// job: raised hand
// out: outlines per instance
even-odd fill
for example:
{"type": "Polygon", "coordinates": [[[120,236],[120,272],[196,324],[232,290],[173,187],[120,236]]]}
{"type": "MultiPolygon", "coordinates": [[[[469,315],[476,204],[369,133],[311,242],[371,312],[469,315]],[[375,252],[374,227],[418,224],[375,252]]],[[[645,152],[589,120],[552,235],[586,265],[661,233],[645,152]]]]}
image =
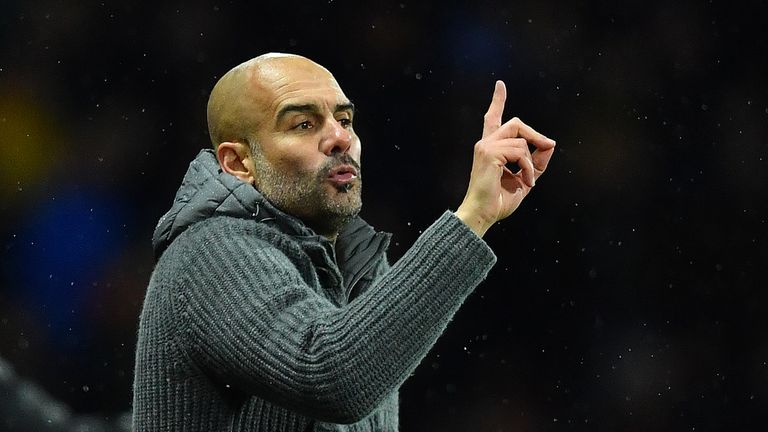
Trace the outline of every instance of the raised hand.
{"type": "Polygon", "coordinates": [[[491,103],[484,117],[482,139],[475,144],[472,169],[468,189],[463,201],[455,213],[480,237],[496,222],[505,218],[515,211],[545,170],[554,150],[555,142],[536,131],[516,117],[502,124],[502,116],[506,99],[506,87],[502,81],[497,81],[491,103]],[[507,164],[517,164],[520,169],[516,172],[509,170],[507,164]],[[529,144],[536,148],[532,154],[529,149],[529,144]]]}

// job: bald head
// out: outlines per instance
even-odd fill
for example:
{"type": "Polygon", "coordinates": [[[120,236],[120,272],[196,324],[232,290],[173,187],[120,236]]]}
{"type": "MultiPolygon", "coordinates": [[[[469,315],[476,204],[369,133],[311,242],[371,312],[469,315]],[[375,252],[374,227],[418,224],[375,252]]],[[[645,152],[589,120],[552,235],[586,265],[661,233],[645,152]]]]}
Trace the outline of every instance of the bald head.
{"type": "Polygon", "coordinates": [[[353,128],[354,106],[346,96],[333,76],[327,69],[301,56],[282,54],[266,54],[245,62],[226,73],[217,83],[211,93],[208,105],[208,122],[211,139],[219,164],[223,171],[255,187],[277,208],[302,220],[318,233],[332,239],[346,223],[360,211],[362,182],[360,169],[361,143],[353,128]]]}
{"type": "Polygon", "coordinates": [[[270,92],[281,85],[281,81],[285,81],[290,71],[301,71],[313,75],[333,78],[329,71],[315,62],[299,55],[278,53],[268,53],[254,58],[236,66],[219,79],[211,92],[207,107],[207,119],[210,138],[214,149],[222,142],[246,142],[253,143],[253,136],[265,119],[260,115],[268,107],[264,106],[270,103],[270,92]]]}

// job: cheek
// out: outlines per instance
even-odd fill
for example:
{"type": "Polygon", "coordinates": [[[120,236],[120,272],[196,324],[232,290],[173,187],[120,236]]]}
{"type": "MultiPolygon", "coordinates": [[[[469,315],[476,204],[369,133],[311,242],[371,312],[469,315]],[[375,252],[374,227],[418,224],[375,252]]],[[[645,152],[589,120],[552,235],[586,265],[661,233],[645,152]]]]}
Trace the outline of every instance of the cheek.
{"type": "Polygon", "coordinates": [[[286,175],[291,176],[302,176],[310,173],[314,173],[322,167],[326,157],[321,153],[317,152],[312,154],[303,154],[285,155],[277,161],[277,168],[286,175]]]}

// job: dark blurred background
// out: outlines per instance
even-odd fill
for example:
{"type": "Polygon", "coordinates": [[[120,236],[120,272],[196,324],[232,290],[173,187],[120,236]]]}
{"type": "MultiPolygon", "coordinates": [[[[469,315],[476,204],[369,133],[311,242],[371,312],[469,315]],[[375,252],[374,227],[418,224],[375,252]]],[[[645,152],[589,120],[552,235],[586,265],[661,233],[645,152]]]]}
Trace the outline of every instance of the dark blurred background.
{"type": "Polygon", "coordinates": [[[109,420],[130,409],[137,319],[153,263],[150,238],[157,219],[167,210],[190,160],[208,143],[204,109],[211,86],[232,66],[267,51],[301,53],[328,67],[357,106],[356,128],[363,141],[364,217],[379,229],[395,233],[391,256],[395,260],[437,216],[462,202],[472,157],[495,80],[504,79],[509,91],[506,118],[516,115],[559,143],[549,169],[522,207],[485,237],[500,259],[488,279],[471,297],[401,392],[402,431],[651,430],[764,430],[768,414],[768,277],[768,65],[768,5],[763,1],[607,2],[476,1],[470,2],[258,2],[2,1],[0,18],[0,355],[13,372],[64,404],[70,412],[109,420]]]}

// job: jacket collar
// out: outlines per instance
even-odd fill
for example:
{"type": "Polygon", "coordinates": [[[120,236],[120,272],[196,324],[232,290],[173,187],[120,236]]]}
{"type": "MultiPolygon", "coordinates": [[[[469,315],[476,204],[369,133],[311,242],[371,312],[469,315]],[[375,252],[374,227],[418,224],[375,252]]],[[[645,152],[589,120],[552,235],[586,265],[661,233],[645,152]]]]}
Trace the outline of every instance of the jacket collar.
{"type": "MultiPolygon", "coordinates": [[[[303,242],[312,241],[328,245],[328,240],[317,234],[299,219],[276,208],[254,187],[223,171],[220,167],[212,149],[203,149],[190,164],[168,212],[160,218],[153,235],[153,246],[157,260],[173,241],[173,240],[193,224],[215,216],[228,216],[255,220],[276,224],[280,231],[303,242]]],[[[375,255],[388,247],[390,235],[385,233],[378,233],[360,217],[356,217],[341,230],[336,242],[336,260],[346,283],[357,277],[356,273],[375,255]]]]}

